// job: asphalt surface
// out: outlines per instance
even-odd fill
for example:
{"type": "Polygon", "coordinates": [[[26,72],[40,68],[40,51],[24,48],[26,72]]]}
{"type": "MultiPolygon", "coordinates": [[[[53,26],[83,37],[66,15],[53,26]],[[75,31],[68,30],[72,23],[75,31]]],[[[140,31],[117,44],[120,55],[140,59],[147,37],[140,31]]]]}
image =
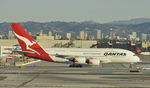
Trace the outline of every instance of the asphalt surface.
{"type": "MultiPolygon", "coordinates": [[[[29,65],[24,68],[14,67],[0,67],[0,76],[7,76],[7,78],[3,80],[0,80],[0,88],[90,88],[109,87],[150,87],[150,70],[140,70],[140,72],[129,72],[129,65],[127,64],[103,64],[100,66],[91,67],[75,68],[69,68],[67,64],[53,63],[42,61],[40,61],[40,62],[29,65]]],[[[144,66],[150,67],[150,64],[144,64],[144,66]]],[[[141,66],[141,63],[140,65],[137,66],[141,66]]]]}

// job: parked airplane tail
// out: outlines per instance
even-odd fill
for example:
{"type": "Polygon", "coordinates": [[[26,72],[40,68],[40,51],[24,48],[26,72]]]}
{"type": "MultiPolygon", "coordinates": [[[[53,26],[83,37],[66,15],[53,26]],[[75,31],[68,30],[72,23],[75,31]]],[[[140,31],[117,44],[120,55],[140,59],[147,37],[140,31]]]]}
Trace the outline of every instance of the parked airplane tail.
{"type": "Polygon", "coordinates": [[[11,23],[11,26],[13,30],[15,35],[16,35],[16,37],[21,47],[23,52],[27,52],[25,53],[24,54],[24,55],[30,57],[44,60],[48,61],[53,62],[52,58],[46,53],[34,39],[28,34],[20,24],[16,23],[11,23]]]}
{"type": "Polygon", "coordinates": [[[137,46],[136,50],[137,54],[141,55],[142,52],[141,51],[137,46]]]}

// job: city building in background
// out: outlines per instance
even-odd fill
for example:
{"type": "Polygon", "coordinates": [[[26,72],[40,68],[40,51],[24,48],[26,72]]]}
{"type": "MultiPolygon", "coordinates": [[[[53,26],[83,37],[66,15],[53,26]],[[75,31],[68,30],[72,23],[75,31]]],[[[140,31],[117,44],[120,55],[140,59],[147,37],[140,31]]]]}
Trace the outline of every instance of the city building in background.
{"type": "Polygon", "coordinates": [[[134,41],[137,39],[137,35],[136,32],[132,32],[131,36],[130,34],[129,36],[129,40],[134,41]]]}
{"type": "Polygon", "coordinates": [[[55,34],[55,40],[59,40],[63,37],[61,35],[57,34],[55,34]]]}
{"type": "Polygon", "coordinates": [[[98,40],[102,39],[101,36],[102,38],[101,34],[101,30],[97,30],[97,38],[98,40]]]}
{"type": "Polygon", "coordinates": [[[50,36],[53,36],[51,31],[50,30],[48,35],[50,36]]]}
{"type": "Polygon", "coordinates": [[[85,37],[84,31],[80,31],[80,39],[83,40],[84,40],[84,35],[85,37]]]}
{"type": "Polygon", "coordinates": [[[36,36],[36,39],[39,40],[54,40],[54,36],[52,36],[52,32],[49,32],[48,36],[47,34],[43,34],[43,30],[40,30],[40,32],[38,36],[36,36]]]}
{"type": "Polygon", "coordinates": [[[66,36],[66,37],[69,41],[71,38],[71,33],[67,33],[66,36]]]}
{"type": "Polygon", "coordinates": [[[142,33],[141,36],[142,41],[146,41],[147,39],[147,34],[142,33]]]}
{"type": "Polygon", "coordinates": [[[108,39],[115,40],[116,38],[116,32],[110,32],[110,38],[108,39]]]}
{"type": "Polygon", "coordinates": [[[88,32],[86,31],[80,31],[80,34],[79,39],[77,36],[78,39],[83,40],[87,40],[88,38],[88,32]]]}
{"type": "Polygon", "coordinates": [[[13,33],[14,32],[10,31],[8,33],[8,39],[14,39],[15,38],[13,33]]]}
{"type": "Polygon", "coordinates": [[[87,40],[88,38],[88,33],[86,32],[84,32],[84,40],[87,40]]]}

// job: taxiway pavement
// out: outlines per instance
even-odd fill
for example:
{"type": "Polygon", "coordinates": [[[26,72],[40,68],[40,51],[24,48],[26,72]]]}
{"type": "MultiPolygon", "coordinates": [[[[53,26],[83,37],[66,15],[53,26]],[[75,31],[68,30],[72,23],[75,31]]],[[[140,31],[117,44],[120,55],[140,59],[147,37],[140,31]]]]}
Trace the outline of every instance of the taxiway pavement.
{"type": "MultiPolygon", "coordinates": [[[[74,68],[69,68],[67,64],[52,63],[43,61],[40,61],[40,62],[29,65],[24,68],[14,67],[0,67],[0,76],[7,76],[7,78],[3,80],[0,80],[0,88],[91,88],[110,87],[150,87],[150,70],[142,70],[139,72],[132,72],[134,73],[129,72],[128,65],[126,64],[102,64],[99,68],[99,66],[92,67],[74,68]]],[[[150,67],[150,64],[146,64],[146,65],[150,67]]]]}

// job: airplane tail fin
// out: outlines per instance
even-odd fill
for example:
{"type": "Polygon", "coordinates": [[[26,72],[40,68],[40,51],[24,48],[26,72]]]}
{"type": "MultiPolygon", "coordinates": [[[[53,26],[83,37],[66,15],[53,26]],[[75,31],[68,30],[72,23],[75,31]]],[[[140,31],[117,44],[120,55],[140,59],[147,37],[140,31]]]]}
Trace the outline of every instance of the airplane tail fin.
{"type": "Polygon", "coordinates": [[[137,46],[136,50],[137,54],[141,55],[142,52],[141,51],[137,46]]]}
{"type": "Polygon", "coordinates": [[[16,23],[11,23],[11,26],[14,32],[14,34],[15,34],[18,41],[22,49],[22,51],[29,52],[33,52],[31,53],[26,53],[23,55],[30,57],[44,60],[48,61],[53,62],[52,58],[46,53],[34,39],[28,34],[20,24],[16,23]]]}

